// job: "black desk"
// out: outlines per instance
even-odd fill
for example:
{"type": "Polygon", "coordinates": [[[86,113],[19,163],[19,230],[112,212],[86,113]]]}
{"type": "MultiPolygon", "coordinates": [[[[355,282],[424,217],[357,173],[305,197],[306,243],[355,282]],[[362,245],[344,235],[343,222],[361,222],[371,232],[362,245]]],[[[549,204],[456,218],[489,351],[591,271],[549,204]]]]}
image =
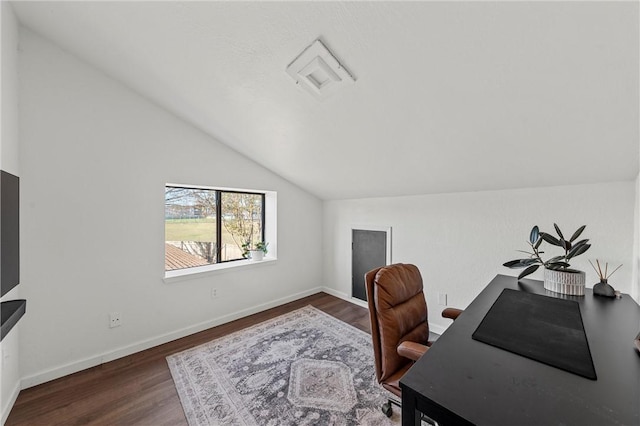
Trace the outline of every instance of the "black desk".
{"type": "Polygon", "coordinates": [[[416,410],[424,413],[442,425],[459,424],[500,425],[598,425],[614,424],[640,425],[640,356],[634,347],[633,340],[640,330],[640,307],[627,294],[620,299],[595,298],[589,288],[584,297],[564,296],[544,290],[542,282],[524,279],[520,284],[515,278],[498,274],[417,363],[409,371],[401,380],[402,396],[402,425],[417,425],[416,410]],[[471,336],[504,287],[578,301],[597,376],[596,382],[474,340],[471,336]]]}

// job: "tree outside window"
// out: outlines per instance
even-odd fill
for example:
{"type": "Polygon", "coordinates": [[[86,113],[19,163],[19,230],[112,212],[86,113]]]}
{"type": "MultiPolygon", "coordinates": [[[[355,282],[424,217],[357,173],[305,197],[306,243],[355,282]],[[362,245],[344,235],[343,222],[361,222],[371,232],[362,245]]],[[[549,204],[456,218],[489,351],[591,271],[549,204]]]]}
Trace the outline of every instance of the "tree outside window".
{"type": "Polygon", "coordinates": [[[165,271],[181,269],[243,259],[243,244],[249,243],[253,245],[264,240],[264,194],[258,193],[172,186],[165,186],[165,271]]]}

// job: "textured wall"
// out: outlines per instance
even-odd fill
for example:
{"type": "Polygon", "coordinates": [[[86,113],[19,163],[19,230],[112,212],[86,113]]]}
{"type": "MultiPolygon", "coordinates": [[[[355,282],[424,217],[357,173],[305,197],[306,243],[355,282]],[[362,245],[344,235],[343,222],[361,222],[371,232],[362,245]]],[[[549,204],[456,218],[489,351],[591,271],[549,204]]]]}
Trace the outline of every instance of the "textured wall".
{"type": "MultiPolygon", "coordinates": [[[[0,169],[19,176],[18,110],[17,71],[18,23],[9,2],[2,1],[0,5],[1,25],[1,108],[0,169]]],[[[0,392],[0,425],[6,419],[18,393],[20,383],[19,360],[19,337],[22,320],[11,331],[0,344],[0,379],[1,383],[0,392]]],[[[20,286],[16,286],[0,300],[5,301],[20,298],[20,286]]]]}
{"type": "Polygon", "coordinates": [[[37,2],[21,1],[14,7],[25,24],[213,135],[229,134],[221,140],[325,200],[515,188],[633,180],[638,171],[639,2],[605,1],[331,1],[261,2],[217,1],[37,2]],[[319,35],[358,80],[321,103],[295,85],[284,69],[319,35]]]}
{"type": "MultiPolygon", "coordinates": [[[[449,324],[439,316],[440,308],[437,304],[437,292],[447,293],[449,306],[465,308],[496,274],[516,275],[520,272],[502,267],[502,263],[521,256],[516,250],[525,250],[531,226],[538,224],[543,230],[552,231],[554,221],[569,234],[583,224],[588,225],[583,235],[593,243],[591,250],[571,264],[587,273],[587,286],[591,286],[599,280],[586,259],[603,258],[626,265],[610,280],[614,287],[626,293],[631,292],[634,199],[634,182],[613,183],[546,188],[338,201],[325,202],[324,213],[325,245],[324,280],[327,285],[340,292],[351,295],[351,225],[392,226],[392,262],[414,263],[421,269],[425,283],[425,291],[430,311],[430,322],[437,327],[445,327],[449,324]]],[[[531,277],[542,279],[542,270],[531,277]]]]}
{"type": "Polygon", "coordinates": [[[321,226],[322,202],[208,136],[29,31],[24,29],[21,33],[20,78],[23,268],[23,294],[29,301],[29,314],[24,320],[21,344],[23,384],[27,386],[148,347],[284,299],[307,293],[321,284],[321,226]],[[164,185],[168,182],[270,190],[278,192],[278,261],[172,283],[164,283],[164,185]],[[108,312],[121,311],[123,326],[108,329],[108,312]],[[211,298],[211,287],[217,287],[218,298],[211,298]]]}
{"type": "Polygon", "coordinates": [[[635,182],[635,188],[636,192],[635,195],[634,218],[634,247],[632,264],[633,268],[632,285],[630,294],[635,298],[636,302],[640,303],[640,173],[635,182]]]}

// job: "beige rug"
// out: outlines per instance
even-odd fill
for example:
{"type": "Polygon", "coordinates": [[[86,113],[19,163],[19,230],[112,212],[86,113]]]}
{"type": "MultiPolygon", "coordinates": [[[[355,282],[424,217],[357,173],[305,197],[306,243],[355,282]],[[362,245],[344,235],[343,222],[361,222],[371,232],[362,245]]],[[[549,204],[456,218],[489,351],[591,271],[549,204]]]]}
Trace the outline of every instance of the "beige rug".
{"type": "Polygon", "coordinates": [[[385,418],[380,409],[389,394],[376,383],[370,335],[308,305],[303,308],[189,350],[169,356],[167,360],[189,425],[392,425],[400,424],[399,408],[395,407],[392,419],[385,418]]]}

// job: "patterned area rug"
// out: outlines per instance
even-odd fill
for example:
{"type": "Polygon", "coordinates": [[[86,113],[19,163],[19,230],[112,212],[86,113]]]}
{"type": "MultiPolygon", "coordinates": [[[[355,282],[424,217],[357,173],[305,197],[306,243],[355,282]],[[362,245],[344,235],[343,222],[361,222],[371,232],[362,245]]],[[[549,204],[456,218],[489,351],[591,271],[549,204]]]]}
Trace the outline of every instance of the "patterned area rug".
{"type": "Polygon", "coordinates": [[[400,411],[396,406],[391,420],[385,417],[380,408],[390,395],[376,383],[370,335],[312,307],[308,306],[183,352],[166,357],[189,425],[399,425],[400,411]]]}

